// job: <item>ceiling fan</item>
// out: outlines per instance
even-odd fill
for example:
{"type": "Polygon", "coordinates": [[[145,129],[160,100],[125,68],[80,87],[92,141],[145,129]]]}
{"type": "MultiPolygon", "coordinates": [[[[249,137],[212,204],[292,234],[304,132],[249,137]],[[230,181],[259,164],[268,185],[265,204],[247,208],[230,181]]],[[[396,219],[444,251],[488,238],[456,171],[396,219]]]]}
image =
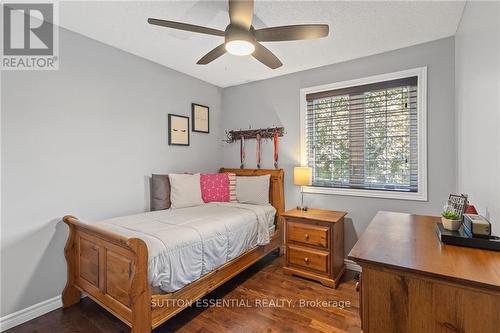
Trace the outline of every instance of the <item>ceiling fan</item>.
{"type": "Polygon", "coordinates": [[[282,62],[268,49],[259,42],[269,42],[288,41],[312,39],[326,37],[329,32],[329,26],[325,24],[310,24],[282,26],[265,28],[256,30],[252,25],[254,2],[253,0],[229,0],[229,12],[230,22],[224,31],[216,29],[184,23],[152,18],[148,18],[148,23],[154,25],[217,36],[226,38],[224,42],[212,50],[200,59],[197,64],[204,65],[213,61],[227,52],[236,55],[242,56],[250,54],[259,61],[270,68],[275,69],[282,66],[282,62]]]}

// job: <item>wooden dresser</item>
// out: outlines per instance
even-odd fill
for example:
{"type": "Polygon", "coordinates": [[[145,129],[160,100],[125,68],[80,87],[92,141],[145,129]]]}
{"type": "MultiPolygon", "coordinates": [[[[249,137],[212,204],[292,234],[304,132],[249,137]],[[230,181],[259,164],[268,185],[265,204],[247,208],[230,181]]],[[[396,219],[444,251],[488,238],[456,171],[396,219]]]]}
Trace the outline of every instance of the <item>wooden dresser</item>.
{"type": "Polygon", "coordinates": [[[300,276],[321,282],[324,285],[335,288],[345,269],[344,258],[344,243],[343,222],[346,212],[342,212],[313,209],[306,211],[296,209],[292,209],[282,214],[285,228],[285,237],[286,259],[284,268],[284,273],[300,276]]]}
{"type": "Polygon", "coordinates": [[[360,301],[362,328],[364,333],[383,332],[427,332],[472,332],[487,333],[500,332],[500,252],[454,246],[441,243],[436,236],[435,224],[440,221],[440,217],[421,216],[388,212],[379,212],[362,235],[348,256],[362,266],[360,301]]]}

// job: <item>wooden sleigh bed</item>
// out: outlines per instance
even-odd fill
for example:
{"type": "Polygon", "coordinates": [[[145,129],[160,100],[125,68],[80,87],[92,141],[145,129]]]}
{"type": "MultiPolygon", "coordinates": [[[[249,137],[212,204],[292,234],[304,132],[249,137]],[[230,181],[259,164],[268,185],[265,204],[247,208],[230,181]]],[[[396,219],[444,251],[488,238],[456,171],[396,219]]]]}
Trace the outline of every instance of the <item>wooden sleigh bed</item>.
{"type": "Polygon", "coordinates": [[[62,294],[63,307],[66,308],[79,302],[82,292],[131,327],[133,333],[148,333],[188,306],[190,301],[196,301],[273,251],[280,251],[283,245],[283,229],[279,217],[284,211],[284,170],[244,169],[228,169],[222,168],[220,172],[232,172],[240,176],[254,176],[270,174],[270,202],[276,209],[276,228],[269,244],[251,249],[197,280],[174,292],[165,294],[153,294],[148,281],[148,248],[143,240],[136,238],[128,238],[92,225],[82,223],[74,216],[66,216],[62,219],[69,227],[69,235],[65,249],[65,256],[67,263],[67,283],[62,294]],[[168,300],[181,300],[184,302],[173,302],[168,300]]]}

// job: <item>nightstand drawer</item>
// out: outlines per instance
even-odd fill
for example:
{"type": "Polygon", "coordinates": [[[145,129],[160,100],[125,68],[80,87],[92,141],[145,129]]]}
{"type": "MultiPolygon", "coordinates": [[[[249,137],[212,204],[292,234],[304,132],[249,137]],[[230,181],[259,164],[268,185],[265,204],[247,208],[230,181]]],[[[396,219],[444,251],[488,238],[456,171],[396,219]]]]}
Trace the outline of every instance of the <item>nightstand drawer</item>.
{"type": "Polygon", "coordinates": [[[287,240],[290,241],[297,242],[309,245],[322,247],[323,248],[328,249],[328,244],[329,228],[325,226],[321,226],[312,224],[307,224],[289,221],[287,225],[287,240]]]}
{"type": "Polygon", "coordinates": [[[328,273],[329,253],[323,251],[298,247],[290,245],[287,249],[288,262],[293,265],[304,267],[309,269],[324,273],[328,273]]]}

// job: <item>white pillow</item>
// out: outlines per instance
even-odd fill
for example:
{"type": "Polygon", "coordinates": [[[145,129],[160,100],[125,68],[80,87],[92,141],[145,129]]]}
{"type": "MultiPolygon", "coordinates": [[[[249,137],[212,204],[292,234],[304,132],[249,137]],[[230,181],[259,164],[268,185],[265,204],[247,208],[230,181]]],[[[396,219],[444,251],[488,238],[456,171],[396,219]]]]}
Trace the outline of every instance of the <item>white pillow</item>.
{"type": "Polygon", "coordinates": [[[188,174],[169,174],[169,177],[171,189],[170,197],[171,201],[171,208],[180,208],[201,205],[204,203],[202,199],[200,180],[200,173],[192,175],[188,174]]]}
{"type": "Polygon", "coordinates": [[[260,205],[269,204],[269,195],[270,175],[265,175],[261,176],[236,176],[236,193],[237,201],[241,203],[255,204],[260,205]]]}

